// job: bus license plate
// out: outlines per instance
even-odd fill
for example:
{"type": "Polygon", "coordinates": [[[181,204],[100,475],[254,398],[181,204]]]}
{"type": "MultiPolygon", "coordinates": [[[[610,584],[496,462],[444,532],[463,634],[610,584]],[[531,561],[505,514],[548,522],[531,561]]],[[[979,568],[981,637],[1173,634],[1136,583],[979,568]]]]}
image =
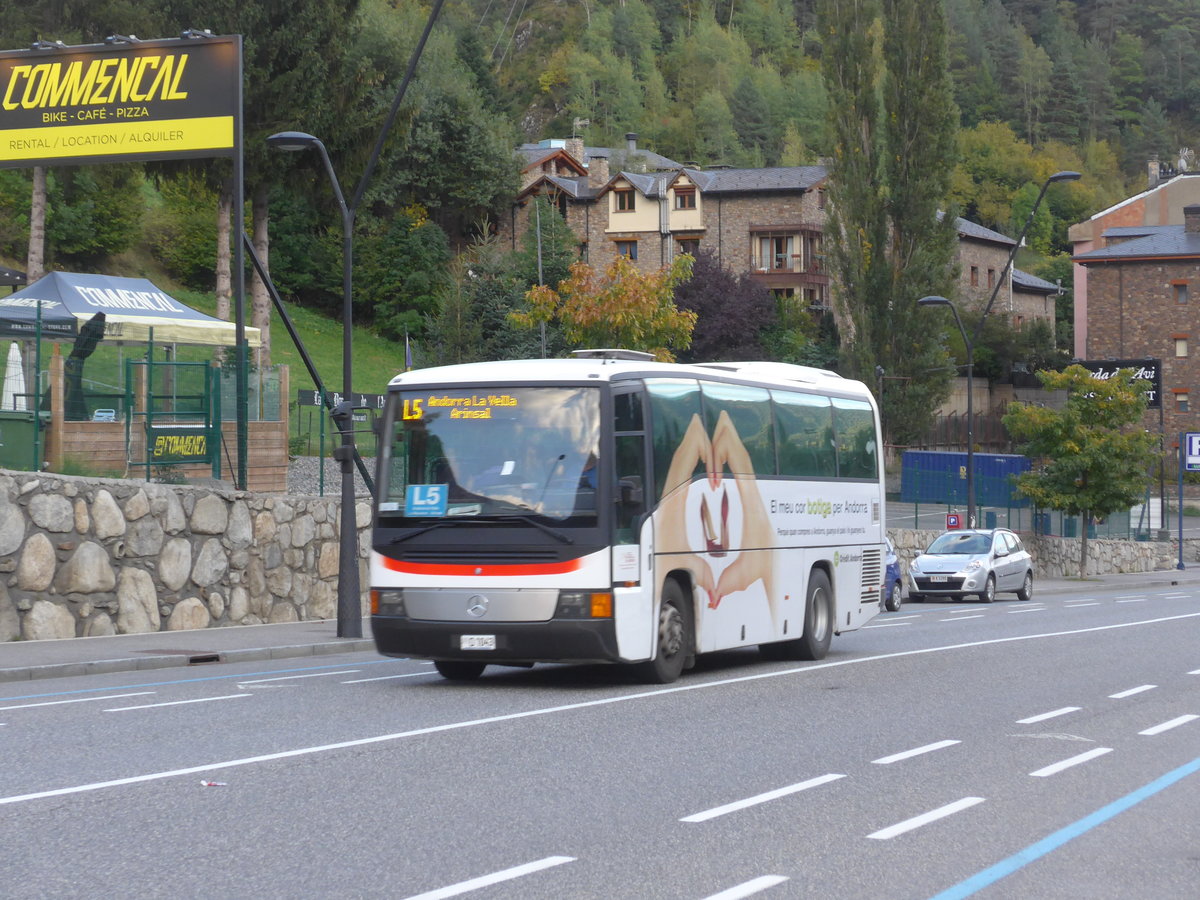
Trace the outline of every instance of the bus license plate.
{"type": "Polygon", "coordinates": [[[460,635],[460,649],[465,650],[496,650],[496,639],[495,635],[460,635]]]}
{"type": "Polygon", "coordinates": [[[948,576],[942,575],[930,575],[930,581],[934,583],[944,583],[948,581],[948,576]]]}

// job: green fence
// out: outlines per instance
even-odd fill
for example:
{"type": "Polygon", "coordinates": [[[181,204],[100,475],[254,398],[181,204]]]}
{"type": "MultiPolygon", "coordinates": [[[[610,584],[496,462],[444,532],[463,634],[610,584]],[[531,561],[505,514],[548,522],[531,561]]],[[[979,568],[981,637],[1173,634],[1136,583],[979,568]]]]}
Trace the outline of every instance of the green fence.
{"type": "MultiPolygon", "coordinates": [[[[1056,511],[1037,509],[1026,499],[1017,496],[1012,477],[996,478],[977,474],[975,479],[976,498],[987,498],[987,502],[978,502],[976,510],[976,526],[983,528],[1005,527],[1014,531],[1077,538],[1083,525],[1079,518],[1056,511]]],[[[935,502],[902,502],[897,494],[888,496],[887,521],[888,528],[909,528],[940,531],[946,527],[947,514],[957,513],[967,527],[965,493],[959,473],[937,472],[910,473],[911,477],[938,480],[937,489],[914,492],[926,496],[936,492],[949,499],[935,502]]],[[[1158,529],[1157,517],[1141,514],[1133,515],[1127,510],[1088,523],[1088,537],[1148,540],[1158,529]]]]}

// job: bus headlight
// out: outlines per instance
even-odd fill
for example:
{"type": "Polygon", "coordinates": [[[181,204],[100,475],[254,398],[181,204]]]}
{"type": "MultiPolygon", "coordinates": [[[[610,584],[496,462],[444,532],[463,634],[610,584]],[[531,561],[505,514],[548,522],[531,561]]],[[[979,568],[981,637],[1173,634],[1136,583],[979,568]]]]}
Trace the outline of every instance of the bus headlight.
{"type": "Polygon", "coordinates": [[[597,618],[611,618],[613,607],[611,592],[574,591],[564,590],[559,592],[557,607],[555,617],[576,619],[597,618]]]}
{"type": "Polygon", "coordinates": [[[371,608],[372,614],[381,615],[394,615],[401,616],[405,615],[405,609],[403,589],[371,589],[371,608]]]}

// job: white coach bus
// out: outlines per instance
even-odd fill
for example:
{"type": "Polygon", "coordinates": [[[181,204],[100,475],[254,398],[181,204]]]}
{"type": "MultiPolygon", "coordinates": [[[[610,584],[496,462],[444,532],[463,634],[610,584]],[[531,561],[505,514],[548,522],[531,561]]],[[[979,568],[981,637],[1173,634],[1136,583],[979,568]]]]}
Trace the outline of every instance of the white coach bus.
{"type": "Polygon", "coordinates": [[[377,648],[384,655],[432,659],[444,678],[475,679],[489,664],[527,666],[540,662],[612,662],[638,665],[645,680],[673,682],[699,653],[755,645],[770,659],[823,659],[833,634],[856,629],[879,611],[883,576],[884,492],[879,417],[867,387],[824,370],[767,362],[668,365],[631,350],[593,350],[565,359],[478,363],[406,372],[390,381],[382,424],[370,567],[372,627],[377,648]]]}

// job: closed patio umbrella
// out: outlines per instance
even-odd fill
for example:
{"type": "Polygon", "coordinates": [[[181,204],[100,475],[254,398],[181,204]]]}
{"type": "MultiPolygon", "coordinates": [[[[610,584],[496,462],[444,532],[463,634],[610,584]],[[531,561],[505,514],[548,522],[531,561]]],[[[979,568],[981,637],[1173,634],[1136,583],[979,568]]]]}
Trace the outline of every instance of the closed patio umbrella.
{"type": "Polygon", "coordinates": [[[2,389],[0,393],[0,409],[7,410],[27,410],[26,395],[26,387],[24,372],[19,347],[15,341],[10,343],[2,389]]]}

